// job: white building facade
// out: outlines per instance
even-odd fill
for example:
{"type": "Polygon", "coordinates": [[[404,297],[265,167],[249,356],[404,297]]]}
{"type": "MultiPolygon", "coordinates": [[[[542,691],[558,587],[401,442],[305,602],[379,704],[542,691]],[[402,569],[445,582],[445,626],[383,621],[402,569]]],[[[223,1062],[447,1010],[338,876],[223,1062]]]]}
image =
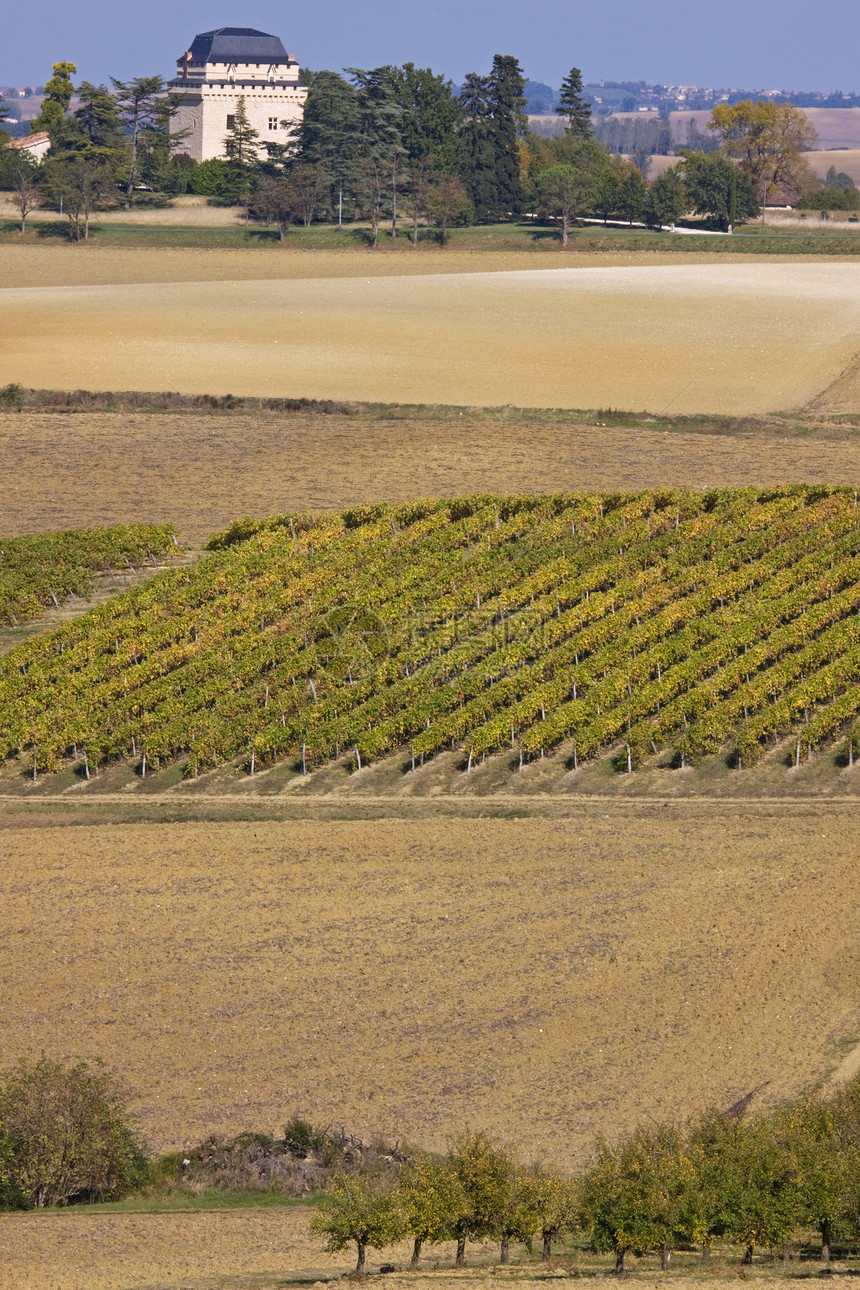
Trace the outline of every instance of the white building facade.
{"type": "Polygon", "coordinates": [[[183,94],[182,102],[172,120],[172,132],[189,131],[177,150],[199,162],[225,156],[225,138],[235,116],[238,99],[243,98],[249,123],[258,132],[261,156],[265,156],[264,146],[267,142],[284,144],[290,142],[293,130],[301,123],[307,89],[299,84],[298,60],[288,54],[280,38],[253,29],[228,27],[197,35],[189,50],[177,60],[177,77],[169,83],[169,91],[183,94]]]}

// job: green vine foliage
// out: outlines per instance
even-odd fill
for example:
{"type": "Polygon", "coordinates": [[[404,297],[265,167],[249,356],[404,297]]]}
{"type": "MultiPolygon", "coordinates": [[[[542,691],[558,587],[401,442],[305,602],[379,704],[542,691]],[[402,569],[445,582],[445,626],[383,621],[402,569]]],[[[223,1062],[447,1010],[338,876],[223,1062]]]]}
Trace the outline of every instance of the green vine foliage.
{"type": "Polygon", "coordinates": [[[749,767],[782,738],[799,760],[838,737],[854,756],[860,700],[860,512],[850,488],[793,486],[786,488],[466,498],[356,508],[338,515],[292,515],[240,522],[214,538],[199,567],[169,570],[54,632],[23,644],[0,661],[0,759],[20,758],[29,771],[54,771],[85,749],[89,766],[129,757],[153,768],[181,758],[189,775],[230,760],[254,772],[283,761],[312,770],[340,757],[356,768],[396,752],[421,761],[454,747],[466,765],[500,751],[517,763],[563,747],[574,764],[620,750],[619,769],[633,769],[646,757],[666,749],[682,765],[721,751],[733,766],[749,767]]]}

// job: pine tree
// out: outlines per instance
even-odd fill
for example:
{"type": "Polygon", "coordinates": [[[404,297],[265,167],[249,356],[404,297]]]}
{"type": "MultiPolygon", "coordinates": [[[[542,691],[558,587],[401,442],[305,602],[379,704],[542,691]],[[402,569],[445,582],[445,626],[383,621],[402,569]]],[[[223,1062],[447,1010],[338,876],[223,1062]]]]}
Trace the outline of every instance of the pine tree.
{"type": "Polygon", "coordinates": [[[517,59],[512,56],[495,55],[488,83],[488,97],[492,121],[490,135],[494,156],[496,217],[503,217],[509,213],[519,213],[523,208],[523,192],[520,174],[519,140],[526,130],[525,103],[525,78],[517,59]]]}
{"type": "Polygon", "coordinates": [[[464,184],[475,213],[476,220],[480,223],[494,218],[496,213],[495,152],[491,135],[491,123],[488,80],[474,73],[467,73],[459,99],[464,117],[464,124],[459,139],[457,155],[457,170],[464,184]]]}
{"type": "Polygon", "coordinates": [[[566,132],[581,138],[590,136],[592,128],[592,106],[584,99],[582,77],[580,70],[574,66],[562,83],[559,104],[556,109],[557,114],[567,117],[566,132]]]}
{"type": "Polygon", "coordinates": [[[259,135],[248,119],[244,96],[239,96],[236,103],[236,110],[224,141],[225,152],[228,159],[245,167],[253,165],[258,159],[257,145],[259,140],[259,135]]]}

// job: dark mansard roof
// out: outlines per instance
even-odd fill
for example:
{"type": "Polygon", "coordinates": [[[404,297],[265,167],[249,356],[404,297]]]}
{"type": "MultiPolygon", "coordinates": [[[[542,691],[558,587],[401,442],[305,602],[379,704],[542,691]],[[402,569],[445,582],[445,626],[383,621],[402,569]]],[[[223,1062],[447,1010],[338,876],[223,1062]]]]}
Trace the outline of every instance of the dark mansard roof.
{"type": "Polygon", "coordinates": [[[289,59],[286,49],[279,37],[249,28],[225,27],[197,35],[190,47],[191,60],[196,63],[287,63],[289,59]]]}

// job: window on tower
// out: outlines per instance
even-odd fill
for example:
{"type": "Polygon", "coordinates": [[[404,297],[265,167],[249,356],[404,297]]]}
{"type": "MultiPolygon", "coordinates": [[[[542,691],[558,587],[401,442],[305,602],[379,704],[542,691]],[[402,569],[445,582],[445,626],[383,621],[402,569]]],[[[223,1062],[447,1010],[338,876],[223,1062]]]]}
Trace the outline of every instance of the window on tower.
{"type": "Polygon", "coordinates": [[[278,127],[278,117],[268,117],[268,127],[270,131],[277,131],[278,127]]]}
{"type": "Polygon", "coordinates": [[[235,115],[228,114],[226,118],[226,127],[229,131],[235,128],[235,115]]]}

